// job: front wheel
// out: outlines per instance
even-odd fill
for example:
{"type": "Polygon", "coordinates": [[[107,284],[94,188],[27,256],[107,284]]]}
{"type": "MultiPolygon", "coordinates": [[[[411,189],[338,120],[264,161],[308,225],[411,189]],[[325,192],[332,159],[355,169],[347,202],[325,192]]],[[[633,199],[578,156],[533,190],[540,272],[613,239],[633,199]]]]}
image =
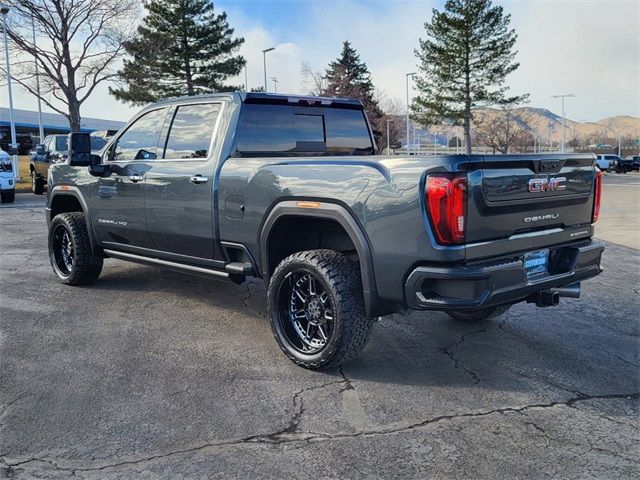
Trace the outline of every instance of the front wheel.
{"type": "Polygon", "coordinates": [[[87,227],[84,216],[81,212],[71,212],[56,215],[50,224],[48,242],[50,261],[55,274],[61,282],[70,285],[81,285],[95,282],[101,273],[103,262],[103,258],[93,252],[90,242],[87,227]]]}
{"type": "Polygon", "coordinates": [[[476,323],[499,317],[507,311],[512,305],[501,305],[497,306],[479,309],[451,311],[447,312],[450,317],[458,321],[468,323],[476,323]]]}
{"type": "Polygon", "coordinates": [[[44,188],[45,182],[43,178],[37,175],[35,171],[32,171],[31,174],[32,188],[32,192],[37,195],[41,195],[44,194],[44,188]]]}
{"type": "Polygon", "coordinates": [[[279,345],[287,357],[300,366],[311,369],[342,364],[357,356],[365,345],[372,327],[372,319],[366,315],[360,273],[357,265],[338,252],[330,250],[312,250],[293,254],[285,258],[277,267],[269,283],[268,296],[268,308],[272,330],[279,345]]]}

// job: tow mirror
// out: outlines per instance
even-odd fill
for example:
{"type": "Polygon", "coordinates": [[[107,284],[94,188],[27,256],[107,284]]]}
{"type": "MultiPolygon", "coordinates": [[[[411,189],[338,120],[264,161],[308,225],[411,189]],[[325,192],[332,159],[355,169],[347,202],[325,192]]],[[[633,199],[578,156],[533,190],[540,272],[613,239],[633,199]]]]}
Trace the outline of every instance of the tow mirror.
{"type": "Polygon", "coordinates": [[[89,133],[73,132],[68,135],[68,152],[69,164],[73,166],[87,166],[91,165],[91,141],[89,133]]]}
{"type": "Polygon", "coordinates": [[[98,177],[102,177],[109,176],[111,172],[111,166],[106,164],[102,164],[102,158],[98,155],[92,154],[90,157],[89,173],[94,176],[98,177]]]}

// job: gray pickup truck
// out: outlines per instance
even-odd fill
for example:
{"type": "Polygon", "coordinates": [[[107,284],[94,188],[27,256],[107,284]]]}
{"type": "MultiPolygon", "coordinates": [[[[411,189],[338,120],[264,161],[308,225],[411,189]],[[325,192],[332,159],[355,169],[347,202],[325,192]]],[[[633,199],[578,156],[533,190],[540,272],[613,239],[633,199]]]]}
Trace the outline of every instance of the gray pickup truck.
{"type": "Polygon", "coordinates": [[[560,297],[579,297],[580,281],[599,275],[603,243],[592,238],[600,204],[600,176],[593,155],[519,155],[379,156],[361,103],[353,100],[250,93],[232,93],[174,99],[151,105],[134,117],[96,156],[91,154],[87,134],[70,134],[68,162],[50,167],[47,213],[50,260],[56,276],[67,285],[82,285],[98,279],[106,256],[239,283],[250,277],[262,278],[268,286],[267,303],[273,334],[285,354],[297,364],[312,369],[339,364],[355,357],[365,344],[375,317],[411,309],[444,311],[458,321],[477,322],[502,314],[514,303],[526,301],[541,307],[557,305],[560,297]]]}

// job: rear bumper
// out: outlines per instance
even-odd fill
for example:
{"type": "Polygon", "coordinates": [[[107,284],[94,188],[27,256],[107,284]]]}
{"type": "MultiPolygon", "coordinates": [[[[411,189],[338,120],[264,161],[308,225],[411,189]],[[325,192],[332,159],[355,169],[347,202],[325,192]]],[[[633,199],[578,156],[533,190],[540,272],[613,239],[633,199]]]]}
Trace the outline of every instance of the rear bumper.
{"type": "Polygon", "coordinates": [[[3,172],[0,176],[0,190],[11,190],[15,189],[15,185],[14,181],[13,174],[12,172],[3,172]]]}
{"type": "Polygon", "coordinates": [[[517,302],[526,299],[530,294],[543,290],[569,285],[598,275],[602,270],[600,262],[605,243],[598,240],[592,240],[550,248],[549,265],[549,273],[528,278],[524,270],[522,254],[471,265],[452,267],[435,267],[421,266],[414,269],[409,275],[405,284],[405,296],[407,305],[414,309],[447,310],[470,309],[517,302]]]}

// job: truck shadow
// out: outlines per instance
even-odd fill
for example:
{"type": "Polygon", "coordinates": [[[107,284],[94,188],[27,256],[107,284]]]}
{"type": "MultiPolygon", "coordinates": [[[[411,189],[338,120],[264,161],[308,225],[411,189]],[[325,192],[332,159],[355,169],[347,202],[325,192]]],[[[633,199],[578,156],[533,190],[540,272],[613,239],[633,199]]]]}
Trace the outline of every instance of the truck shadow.
{"type": "MultiPolygon", "coordinates": [[[[457,386],[471,389],[507,392],[532,392],[541,398],[555,397],[560,393],[567,398],[601,394],[638,392],[639,387],[638,370],[637,321],[629,326],[628,319],[611,315],[605,319],[600,311],[589,306],[597,297],[553,309],[540,309],[524,304],[516,305],[501,319],[479,324],[459,324],[440,312],[417,312],[404,316],[398,314],[385,317],[375,324],[367,346],[357,359],[345,365],[341,372],[336,369],[305,374],[337,377],[343,374],[353,381],[391,385],[422,386],[457,386]]],[[[265,359],[272,353],[285,368],[294,368],[275,346],[267,319],[265,299],[266,292],[262,281],[252,280],[243,285],[200,278],[150,267],[114,263],[106,267],[98,283],[90,288],[110,292],[120,291],[138,297],[144,296],[162,301],[180,301],[180,316],[189,316],[189,305],[204,310],[233,312],[236,322],[250,325],[250,329],[234,329],[231,324],[227,334],[240,337],[233,340],[239,342],[255,342],[255,338],[242,338],[248,331],[259,332],[260,341],[264,343],[265,359]]],[[[211,322],[219,321],[213,312],[211,322]]]]}

